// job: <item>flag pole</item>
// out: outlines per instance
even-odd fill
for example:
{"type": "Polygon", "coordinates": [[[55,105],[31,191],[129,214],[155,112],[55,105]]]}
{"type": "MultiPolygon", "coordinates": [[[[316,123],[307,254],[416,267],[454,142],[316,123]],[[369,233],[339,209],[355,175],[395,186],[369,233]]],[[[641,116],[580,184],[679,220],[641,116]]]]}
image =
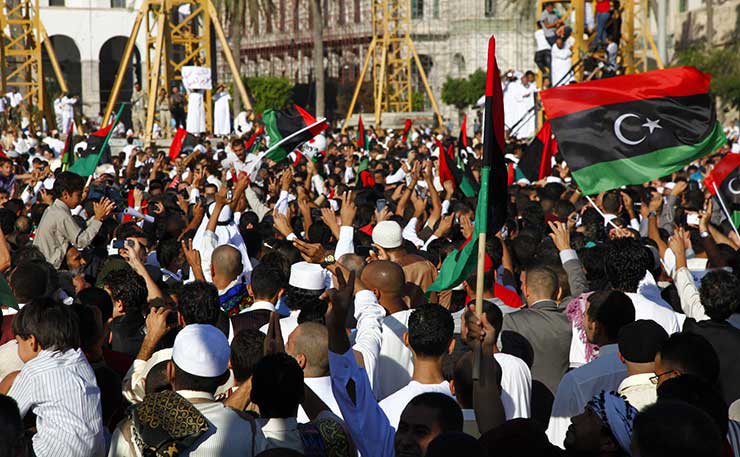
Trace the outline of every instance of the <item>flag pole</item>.
{"type": "MultiPolygon", "coordinates": [[[[590,196],[586,195],[585,197],[591,204],[594,209],[605,219],[605,215],[601,210],[595,203],[591,198],[590,196]]],[[[615,229],[619,229],[621,227],[619,227],[615,224],[614,224],[612,220],[609,220],[608,223],[610,225],[615,229]]]]}
{"type": "Polygon", "coordinates": [[[715,182],[711,182],[714,189],[716,197],[717,197],[725,214],[737,237],[740,239],[740,233],[738,233],[738,229],[732,221],[732,218],[723,200],[715,182]]]}

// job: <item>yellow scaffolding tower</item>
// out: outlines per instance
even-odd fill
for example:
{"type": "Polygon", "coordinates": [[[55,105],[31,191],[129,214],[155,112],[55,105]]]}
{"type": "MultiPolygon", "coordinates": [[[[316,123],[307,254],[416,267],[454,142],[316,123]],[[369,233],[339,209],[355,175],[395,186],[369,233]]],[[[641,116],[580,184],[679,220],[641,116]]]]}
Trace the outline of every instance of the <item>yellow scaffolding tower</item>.
{"type": "MultiPolygon", "coordinates": [[[[4,2],[0,12],[0,94],[16,88],[23,97],[22,112],[29,118],[31,131],[38,130],[42,124],[41,120],[46,113],[48,94],[45,94],[42,59],[42,45],[44,46],[61,90],[66,93],[68,89],[60,68],[54,51],[40,18],[38,0],[17,0],[13,2],[4,2]]],[[[51,127],[53,115],[47,118],[51,127]]]]}
{"type": "Polygon", "coordinates": [[[411,0],[372,0],[372,36],[343,127],[343,131],[347,127],[368,69],[372,61],[372,71],[375,123],[376,127],[381,126],[381,116],[383,112],[412,112],[412,59],[429,98],[439,123],[443,125],[443,119],[415,47],[411,38],[411,0]]]}
{"type": "MultiPolygon", "coordinates": [[[[184,66],[201,66],[213,69],[214,57],[212,53],[211,30],[215,33],[231,71],[234,83],[244,106],[251,110],[251,105],[244,85],[239,75],[239,70],[217,16],[216,10],[210,0],[144,0],[139,10],[125,48],[104,115],[104,124],[109,121],[118,98],[142,23],[144,23],[146,36],[146,69],[145,85],[148,97],[145,131],[145,143],[150,141],[154,122],[157,96],[160,88],[167,88],[168,92],[172,82],[182,80],[181,71],[184,66]]],[[[208,131],[212,131],[212,90],[205,93],[206,127],[208,131]]]]}

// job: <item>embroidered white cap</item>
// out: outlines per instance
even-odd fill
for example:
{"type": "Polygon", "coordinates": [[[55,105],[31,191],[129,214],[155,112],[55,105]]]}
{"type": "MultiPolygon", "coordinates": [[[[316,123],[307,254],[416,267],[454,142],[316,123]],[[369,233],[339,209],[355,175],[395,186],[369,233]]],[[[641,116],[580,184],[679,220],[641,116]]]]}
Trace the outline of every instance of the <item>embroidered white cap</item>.
{"type": "Polygon", "coordinates": [[[381,221],[373,228],[372,237],[373,243],[385,249],[391,249],[400,247],[403,241],[401,225],[394,221],[381,221]]]}
{"type": "Polygon", "coordinates": [[[306,262],[297,262],[291,266],[291,271],[289,281],[289,285],[298,288],[308,290],[324,290],[326,283],[324,269],[319,265],[306,262]]]}
{"type": "Polygon", "coordinates": [[[220,376],[227,371],[230,355],[230,349],[228,341],[223,332],[212,325],[200,324],[191,324],[184,327],[175,338],[172,355],[173,362],[182,370],[193,375],[211,378],[220,376]]]}

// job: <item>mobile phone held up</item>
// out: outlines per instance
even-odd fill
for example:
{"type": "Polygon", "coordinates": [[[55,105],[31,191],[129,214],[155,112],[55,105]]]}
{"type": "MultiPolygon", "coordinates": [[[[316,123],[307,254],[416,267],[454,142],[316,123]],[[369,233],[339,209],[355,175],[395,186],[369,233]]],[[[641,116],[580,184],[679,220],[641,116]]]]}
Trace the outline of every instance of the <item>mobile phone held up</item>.
{"type": "Polygon", "coordinates": [[[120,239],[116,239],[112,241],[112,245],[111,245],[113,249],[121,249],[127,246],[130,247],[134,247],[135,243],[133,240],[120,239]]]}

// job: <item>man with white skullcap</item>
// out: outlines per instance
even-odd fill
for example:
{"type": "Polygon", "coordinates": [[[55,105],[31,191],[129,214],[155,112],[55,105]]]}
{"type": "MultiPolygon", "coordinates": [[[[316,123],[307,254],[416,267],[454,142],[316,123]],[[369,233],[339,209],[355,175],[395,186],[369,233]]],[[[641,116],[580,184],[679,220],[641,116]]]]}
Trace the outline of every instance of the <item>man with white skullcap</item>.
{"type": "Polygon", "coordinates": [[[167,366],[167,377],[174,392],[149,393],[142,402],[133,407],[131,418],[121,423],[113,434],[109,456],[138,455],[144,446],[156,448],[160,450],[175,449],[192,457],[229,456],[253,456],[263,451],[267,445],[263,434],[253,421],[214,399],[215,390],[228,379],[230,350],[227,339],[223,332],[212,325],[192,324],[182,329],[175,339],[171,360],[167,366]]]}
{"type": "Polygon", "coordinates": [[[630,448],[633,421],[638,412],[636,408],[630,405],[625,398],[614,392],[602,391],[588,402],[583,413],[572,418],[564,443],[567,450],[579,454],[597,456],[616,456],[631,455],[630,448]]]}
{"type": "MultiPolygon", "coordinates": [[[[323,323],[323,316],[326,311],[326,303],[319,298],[327,287],[327,282],[331,279],[320,265],[306,262],[298,262],[292,265],[287,289],[285,293],[285,302],[290,310],[290,315],[280,320],[281,330],[284,339],[287,343],[288,338],[300,323],[307,321],[318,321],[323,323]]],[[[260,328],[263,333],[267,333],[267,324],[260,328]]]]}
{"type": "MultiPolygon", "coordinates": [[[[372,232],[373,245],[378,252],[378,258],[382,260],[389,260],[400,265],[403,269],[410,299],[409,305],[413,307],[427,303],[424,293],[429,286],[436,280],[438,273],[436,268],[431,262],[420,256],[407,253],[403,245],[402,227],[395,221],[381,221],[374,228],[372,232]]],[[[436,294],[432,294],[431,300],[436,303],[436,294]]]]}

